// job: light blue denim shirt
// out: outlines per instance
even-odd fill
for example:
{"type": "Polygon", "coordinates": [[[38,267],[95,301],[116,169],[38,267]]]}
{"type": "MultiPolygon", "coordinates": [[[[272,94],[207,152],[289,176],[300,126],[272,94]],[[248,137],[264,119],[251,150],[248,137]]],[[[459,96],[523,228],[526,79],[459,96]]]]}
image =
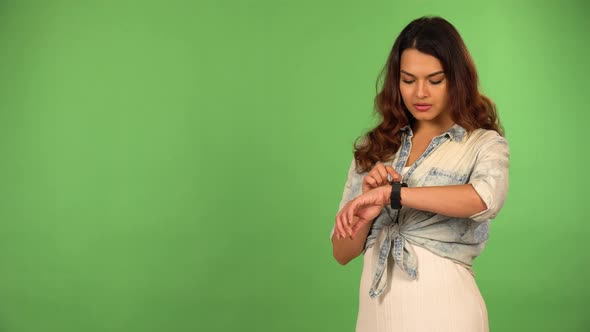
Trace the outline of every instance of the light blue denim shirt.
{"type": "MultiPolygon", "coordinates": [[[[509,147],[507,141],[495,131],[478,129],[470,133],[456,123],[446,132],[434,138],[425,151],[410,167],[402,178],[411,187],[471,184],[485,203],[487,209],[467,218],[457,218],[404,207],[399,210],[399,219],[396,223],[398,211],[385,206],[373,223],[365,245],[365,250],[376,245],[378,249],[373,251],[377,264],[373,267],[374,275],[369,296],[374,298],[380,295],[385,288],[388,278],[388,256],[392,256],[394,262],[413,279],[418,278],[418,263],[412,248],[405,241],[423,247],[438,255],[452,260],[464,266],[473,274],[471,267],[474,259],[481,253],[489,237],[489,222],[498,214],[504,203],[508,189],[509,147]]],[[[339,210],[348,202],[361,194],[362,179],[369,173],[356,173],[356,165],[354,158],[350,167],[339,210]]],[[[392,160],[384,162],[392,165],[400,175],[410,153],[412,132],[411,127],[407,126],[402,129],[402,144],[392,160]]]]}

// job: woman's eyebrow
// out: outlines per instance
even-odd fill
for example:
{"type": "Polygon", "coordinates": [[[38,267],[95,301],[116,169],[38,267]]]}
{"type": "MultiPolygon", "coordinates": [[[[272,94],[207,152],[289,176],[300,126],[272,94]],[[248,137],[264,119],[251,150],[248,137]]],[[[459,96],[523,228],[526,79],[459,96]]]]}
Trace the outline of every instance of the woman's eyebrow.
{"type": "MultiPolygon", "coordinates": [[[[432,73],[426,76],[429,78],[436,75],[443,73],[445,72],[441,70],[442,71],[439,71],[432,73]]],[[[416,76],[403,70],[401,70],[399,71],[407,75],[415,78],[416,76]]]]}

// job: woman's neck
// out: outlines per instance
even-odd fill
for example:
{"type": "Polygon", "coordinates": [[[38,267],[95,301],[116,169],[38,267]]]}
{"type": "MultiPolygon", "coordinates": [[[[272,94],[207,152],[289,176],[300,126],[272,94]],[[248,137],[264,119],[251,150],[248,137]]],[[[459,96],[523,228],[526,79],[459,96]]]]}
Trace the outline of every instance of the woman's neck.
{"type": "Polygon", "coordinates": [[[414,134],[421,136],[428,136],[433,137],[438,136],[446,132],[450,128],[454,125],[454,121],[450,119],[443,122],[437,123],[430,121],[417,121],[414,125],[414,134]]]}

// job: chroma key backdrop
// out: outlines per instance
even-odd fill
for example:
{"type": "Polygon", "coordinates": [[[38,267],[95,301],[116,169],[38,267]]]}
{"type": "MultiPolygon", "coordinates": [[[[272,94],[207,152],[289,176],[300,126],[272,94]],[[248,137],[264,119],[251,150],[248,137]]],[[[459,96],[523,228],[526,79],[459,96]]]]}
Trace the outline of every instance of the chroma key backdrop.
{"type": "Polygon", "coordinates": [[[457,27],[476,63],[482,92],[495,101],[511,148],[510,189],[504,208],[492,222],[488,245],[474,263],[475,277],[487,306],[491,331],[589,331],[590,223],[585,212],[589,195],[588,162],[590,50],[590,5],[585,1],[383,1],[160,0],[4,1],[0,7],[0,332],[353,331],[357,313],[361,258],[343,267],[334,260],[329,236],[344,186],[355,139],[374,126],[373,105],[377,77],[400,30],[412,20],[425,15],[440,15],[457,27]]]}

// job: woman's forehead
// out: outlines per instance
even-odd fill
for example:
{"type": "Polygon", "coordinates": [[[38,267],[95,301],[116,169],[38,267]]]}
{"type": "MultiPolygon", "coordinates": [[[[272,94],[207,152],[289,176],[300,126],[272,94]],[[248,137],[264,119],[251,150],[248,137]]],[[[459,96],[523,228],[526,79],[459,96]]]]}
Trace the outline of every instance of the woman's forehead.
{"type": "Polygon", "coordinates": [[[439,60],[435,57],[431,55],[421,52],[415,49],[405,49],[402,54],[400,64],[400,68],[403,73],[413,76],[425,77],[435,75],[443,71],[443,67],[439,60]]]}

